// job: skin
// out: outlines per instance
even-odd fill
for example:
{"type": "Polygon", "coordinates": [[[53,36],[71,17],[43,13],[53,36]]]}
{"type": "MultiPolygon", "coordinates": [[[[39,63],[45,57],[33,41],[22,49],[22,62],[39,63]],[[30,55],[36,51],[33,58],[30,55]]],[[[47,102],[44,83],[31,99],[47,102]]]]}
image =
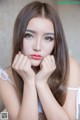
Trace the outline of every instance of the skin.
{"type": "Polygon", "coordinates": [[[38,110],[37,95],[38,91],[37,86],[43,83],[43,84],[47,84],[47,82],[48,78],[55,69],[56,67],[55,63],[54,56],[50,55],[53,49],[55,44],[54,37],[54,30],[53,25],[51,21],[45,18],[35,18],[31,19],[27,27],[27,30],[25,32],[25,36],[23,40],[23,47],[22,51],[18,51],[20,52],[16,55],[12,65],[13,69],[21,76],[24,82],[24,87],[23,100],[21,109],[18,120],[19,119],[22,120],[22,119],[26,119],[25,115],[27,116],[27,120],[28,119],[32,120],[30,119],[37,120],[38,118],[38,110]],[[42,58],[41,60],[34,60],[29,56],[33,54],[39,54],[43,57],[42,58]],[[37,68],[39,65],[40,67],[38,74],[34,69],[34,67],[35,67],[37,71],[37,68]],[[29,109],[29,108],[33,108],[34,109],[29,109]],[[27,106],[27,108],[24,107],[27,106]],[[49,29],[44,29],[47,28],[49,29]],[[27,104],[26,102],[27,100],[27,104]],[[30,104],[31,102],[31,106],[30,104]],[[34,32],[31,32],[32,31],[34,32]]]}
{"type": "Polygon", "coordinates": [[[49,20],[45,18],[35,18],[31,19],[27,27],[25,32],[25,36],[23,40],[23,47],[22,51],[19,52],[19,54],[17,54],[15,58],[12,67],[13,65],[13,67],[23,79],[25,81],[26,78],[28,78],[28,80],[37,79],[35,80],[40,81],[42,79],[47,82],[47,80],[48,78],[55,69],[56,67],[54,57],[53,55],[50,55],[52,51],[54,48],[55,43],[54,36],[54,30],[53,23],[49,20]],[[34,60],[29,56],[33,54],[39,54],[43,57],[42,58],[41,60],[34,60]],[[35,75],[34,67],[37,68],[37,66],[40,66],[40,69],[38,73],[36,74],[35,75]],[[44,29],[47,28],[49,29],[44,29]]]}
{"type": "MultiPolygon", "coordinates": [[[[18,51],[20,52],[16,55],[12,66],[15,71],[21,76],[24,82],[24,87],[23,102],[23,106],[22,106],[19,119],[26,119],[25,115],[28,117],[26,118],[32,120],[34,117],[34,120],[37,120],[38,118],[38,114],[37,95],[38,93],[39,98],[45,113],[47,120],[58,120],[58,119],[62,120],[66,119],[67,120],[71,120],[75,119],[75,115],[74,117],[75,111],[69,112],[68,114],[69,109],[67,109],[67,104],[68,97],[67,98],[63,107],[60,106],[53,95],[47,83],[49,77],[56,68],[54,56],[50,54],[54,48],[55,44],[54,34],[54,30],[53,23],[49,20],[45,18],[38,18],[40,17],[31,19],[27,27],[23,41],[23,47],[22,51],[18,51]],[[43,57],[42,58],[41,60],[34,60],[29,56],[33,54],[39,54],[43,57]],[[61,111],[59,113],[57,117],[56,114],[57,110],[61,111]],[[28,110],[30,109],[28,108],[34,108],[32,109],[28,110]],[[36,72],[35,69],[33,68],[37,68],[36,69],[36,72]],[[27,106],[27,108],[24,107],[27,106]],[[30,115],[31,113],[32,117],[30,115]],[[47,29],[44,28],[49,28],[47,29]],[[38,68],[39,66],[39,69],[37,69],[38,68]],[[32,107],[31,105],[32,102],[32,107]],[[32,116],[37,116],[35,117],[32,116]],[[27,104],[26,102],[27,100],[27,104]],[[47,107],[46,105],[47,103],[47,107]]],[[[75,108],[75,102],[73,99],[73,105],[74,107],[75,108]]],[[[68,78],[71,79],[68,81],[71,81],[72,78],[68,78]]],[[[71,86],[71,83],[69,83],[69,86],[71,86]]],[[[75,93],[73,97],[76,97],[75,93]]],[[[69,104],[69,101],[68,102],[69,104]]]]}
{"type": "MultiPolygon", "coordinates": [[[[43,18],[34,18],[31,20],[30,21],[25,32],[25,36],[26,35],[23,41],[23,49],[22,53],[30,58],[30,55],[33,54],[40,54],[43,58],[41,59],[44,59],[48,54],[49,56],[52,51],[54,47],[54,30],[52,22],[50,20],[43,18]],[[29,30],[33,31],[34,32],[29,32],[29,30]],[[44,29],[47,28],[49,29],[44,29]]],[[[36,66],[40,65],[40,64],[42,60],[36,60],[30,59],[31,66],[36,66]]]]}
{"type": "MultiPolygon", "coordinates": [[[[65,102],[63,106],[60,106],[58,102],[56,100],[49,87],[47,83],[47,81],[52,72],[56,69],[55,60],[53,55],[51,55],[51,53],[54,48],[55,44],[55,40],[49,41],[51,40],[50,38],[46,40],[45,33],[54,33],[54,28],[52,23],[50,20],[43,18],[34,18],[32,19],[31,19],[27,27],[28,30],[32,30],[36,32],[35,37],[32,37],[32,35],[29,35],[24,37],[23,42],[23,47],[22,51],[18,51],[20,52],[15,56],[12,66],[15,71],[21,76],[24,82],[23,96],[22,103],[23,104],[20,103],[17,92],[15,89],[15,87],[7,81],[1,80],[0,81],[0,94],[4,104],[8,111],[9,115],[9,120],[38,120],[38,100],[37,95],[38,95],[43,108],[46,116],[47,120],[75,120],[76,106],[75,108],[76,98],[77,91],[67,91],[67,94],[65,102]],[[41,60],[34,60],[29,56],[32,54],[39,54],[43,56],[41,60]],[[34,68],[36,68],[36,72],[35,70],[34,68]],[[47,28],[49,29],[44,29],[47,28]],[[57,114],[58,112],[58,116],[57,114]]],[[[80,87],[80,67],[76,62],[75,60],[70,57],[70,61],[69,59],[70,65],[70,71],[68,81],[68,87],[80,87]]],[[[10,68],[10,71],[9,69],[5,71],[10,75],[11,80],[15,81],[10,68]]],[[[49,36],[55,38],[53,37],[55,36],[51,35],[49,36]]],[[[25,31],[25,33],[28,32],[29,34],[29,31],[25,31]]]]}

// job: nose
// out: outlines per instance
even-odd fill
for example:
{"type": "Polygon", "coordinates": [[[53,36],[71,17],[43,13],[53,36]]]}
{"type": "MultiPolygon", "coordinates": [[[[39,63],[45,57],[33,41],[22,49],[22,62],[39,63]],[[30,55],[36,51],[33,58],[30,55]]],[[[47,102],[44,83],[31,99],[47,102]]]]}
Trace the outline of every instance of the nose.
{"type": "Polygon", "coordinates": [[[34,44],[33,50],[34,49],[36,51],[41,51],[41,44],[40,40],[36,40],[34,44]]]}

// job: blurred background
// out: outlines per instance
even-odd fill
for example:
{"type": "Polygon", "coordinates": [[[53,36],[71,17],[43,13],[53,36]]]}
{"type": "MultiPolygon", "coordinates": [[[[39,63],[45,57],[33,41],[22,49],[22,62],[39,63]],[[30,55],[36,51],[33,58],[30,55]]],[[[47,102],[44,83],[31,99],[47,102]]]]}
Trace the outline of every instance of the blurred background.
{"type": "MultiPolygon", "coordinates": [[[[13,28],[15,20],[19,12],[23,7],[24,6],[28,3],[32,1],[35,1],[33,0],[0,0],[0,65],[3,69],[4,68],[10,65],[11,63],[12,47],[12,42],[13,28]]],[[[47,2],[53,6],[57,11],[58,12],[62,22],[66,38],[69,50],[69,54],[72,55],[80,64],[80,4],[59,4],[56,2],[60,0],[42,0],[40,1],[47,2]]]]}

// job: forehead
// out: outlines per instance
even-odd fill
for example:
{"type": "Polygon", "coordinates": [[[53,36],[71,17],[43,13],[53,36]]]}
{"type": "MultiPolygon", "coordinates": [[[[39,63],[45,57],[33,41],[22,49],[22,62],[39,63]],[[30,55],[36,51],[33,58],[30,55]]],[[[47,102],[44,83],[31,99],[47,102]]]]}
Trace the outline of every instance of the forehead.
{"type": "Polygon", "coordinates": [[[54,26],[51,20],[47,19],[48,18],[38,17],[34,17],[36,18],[32,18],[29,22],[27,28],[27,29],[38,30],[42,30],[40,31],[45,30],[47,33],[47,31],[51,32],[49,31],[54,32],[54,26]]]}

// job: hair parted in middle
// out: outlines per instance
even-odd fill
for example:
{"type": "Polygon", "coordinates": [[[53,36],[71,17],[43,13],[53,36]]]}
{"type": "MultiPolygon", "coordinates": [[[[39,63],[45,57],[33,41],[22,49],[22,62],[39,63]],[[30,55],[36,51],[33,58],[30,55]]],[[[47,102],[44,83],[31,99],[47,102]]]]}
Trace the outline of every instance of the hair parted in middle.
{"type": "MultiPolygon", "coordinates": [[[[52,6],[51,6],[47,3],[43,3],[38,1],[34,1],[25,6],[20,12],[17,17],[15,23],[13,37],[13,47],[12,64],[14,59],[14,58],[17,53],[22,50],[23,46],[23,40],[26,29],[28,24],[31,19],[37,17],[49,19],[53,24],[55,35],[55,45],[53,50],[51,54],[54,56],[56,64],[56,69],[51,75],[48,81],[49,86],[53,94],[60,105],[62,106],[64,103],[66,95],[66,90],[68,75],[69,65],[69,61],[68,50],[67,46],[63,29],[58,13],[54,10],[52,6]]],[[[22,100],[23,90],[23,88],[24,84],[22,79],[13,69],[13,73],[15,80],[15,82],[17,86],[21,100],[22,100]]],[[[49,28],[44,28],[47,29],[49,28]]]]}

